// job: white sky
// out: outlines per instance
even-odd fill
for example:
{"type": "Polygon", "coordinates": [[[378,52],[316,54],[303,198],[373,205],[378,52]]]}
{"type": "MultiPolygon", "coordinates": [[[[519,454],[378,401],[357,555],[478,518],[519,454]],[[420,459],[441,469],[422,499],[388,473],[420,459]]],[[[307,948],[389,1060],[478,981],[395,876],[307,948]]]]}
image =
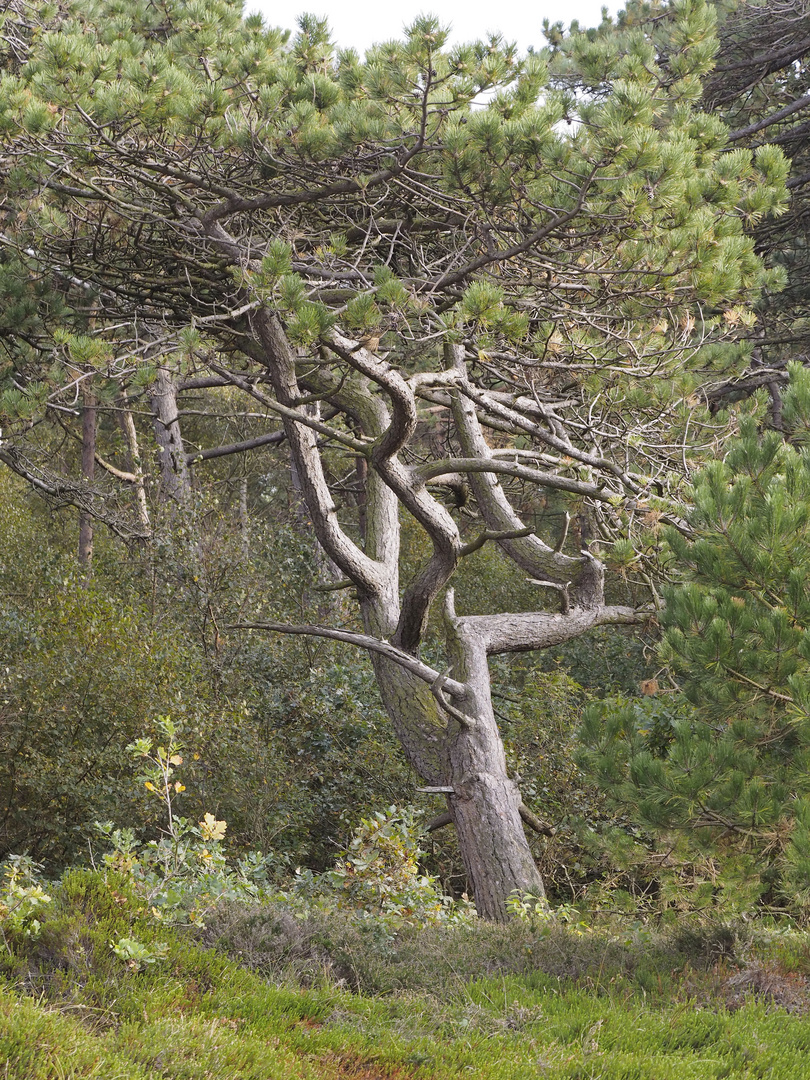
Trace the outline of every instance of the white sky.
{"type": "MultiPolygon", "coordinates": [[[[522,52],[530,45],[543,46],[542,25],[544,18],[569,24],[575,18],[584,26],[599,25],[603,0],[432,0],[351,0],[295,0],[281,5],[274,0],[246,0],[245,13],[261,12],[268,24],[295,30],[297,14],[305,12],[328,17],[338,47],[354,47],[362,55],[365,49],[374,43],[400,37],[404,26],[423,13],[436,14],[444,24],[452,25],[451,43],[485,37],[489,31],[500,31],[508,41],[516,41],[522,52]]],[[[614,0],[604,0],[613,15],[624,5],[614,0]]]]}

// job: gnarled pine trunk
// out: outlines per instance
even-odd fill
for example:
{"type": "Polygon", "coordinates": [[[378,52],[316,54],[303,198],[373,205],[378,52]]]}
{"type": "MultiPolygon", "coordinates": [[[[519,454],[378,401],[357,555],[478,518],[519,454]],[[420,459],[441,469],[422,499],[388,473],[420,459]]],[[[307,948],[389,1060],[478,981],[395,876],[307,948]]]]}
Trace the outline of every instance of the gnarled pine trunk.
{"type": "Polygon", "coordinates": [[[497,921],[507,919],[506,901],[515,891],[544,897],[544,886],[527,841],[520,814],[522,800],[516,784],[508,777],[505,753],[492,706],[486,645],[463,621],[448,617],[446,623],[455,679],[468,685],[468,698],[461,706],[467,722],[454,722],[447,738],[448,776],[453,793],[448,796],[449,809],[457,830],[464,863],[473,887],[477,910],[482,917],[497,921]]]}
{"type": "MultiPolygon", "coordinates": [[[[457,521],[427,490],[427,475],[398,456],[416,437],[419,416],[413,379],[358,343],[334,332],[327,349],[348,368],[332,390],[320,390],[360,428],[362,441],[314,420],[298,379],[295,352],[278,317],[262,306],[251,315],[250,324],[274,389],[294,467],[316,540],[358,594],[366,633],[255,623],[281,632],[308,633],[351,641],[370,650],[383,702],[409,763],[429,785],[447,790],[449,809],[480,916],[504,922],[509,896],[516,891],[541,896],[545,893],[522,824],[534,817],[523,808],[517,786],[508,776],[505,754],[491,704],[488,655],[504,651],[522,651],[556,644],[604,622],[637,621],[634,610],[603,607],[601,565],[587,550],[577,558],[567,556],[530,533],[493,476],[497,465],[480,428],[462,351],[449,349],[448,368],[438,380],[471,393],[454,397],[454,415],[468,465],[472,459],[476,499],[486,530],[476,543],[463,544],[457,521]],[[510,545],[506,553],[541,583],[558,588],[564,601],[561,614],[531,613],[455,617],[449,585],[460,559],[490,539],[510,545]],[[343,529],[318,445],[324,433],[365,459],[365,543],[361,548],[343,529]],[[446,627],[452,678],[448,679],[417,658],[432,604],[444,589],[447,598],[446,627]],[[399,509],[404,507],[431,540],[432,553],[403,591],[399,578],[399,509]]],[[[452,456],[434,476],[453,473],[457,459],[452,456]]]]}
{"type": "Polygon", "coordinates": [[[468,699],[452,704],[462,720],[447,715],[426,683],[385,657],[373,656],[376,677],[384,704],[409,763],[428,785],[451,788],[447,806],[457,831],[461,854],[480,917],[494,921],[507,920],[506,901],[515,891],[544,897],[544,886],[527,841],[520,813],[522,800],[516,784],[508,776],[505,752],[491,704],[487,655],[483,643],[463,627],[452,630],[453,677],[469,686],[468,699]]]}

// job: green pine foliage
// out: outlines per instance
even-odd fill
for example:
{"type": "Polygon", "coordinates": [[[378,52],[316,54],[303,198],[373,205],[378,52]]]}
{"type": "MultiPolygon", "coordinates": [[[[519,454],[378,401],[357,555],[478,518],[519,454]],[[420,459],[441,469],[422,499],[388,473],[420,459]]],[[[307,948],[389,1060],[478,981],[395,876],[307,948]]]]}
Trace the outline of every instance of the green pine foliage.
{"type": "MultiPolygon", "coordinates": [[[[13,233],[25,268],[7,288],[11,302],[46,307],[35,286],[44,261],[73,268],[59,289],[72,294],[82,318],[97,290],[176,298],[173,309],[179,322],[242,305],[247,287],[285,316],[296,345],[312,345],[327,336],[335,318],[359,333],[407,324],[416,337],[440,323],[451,335],[473,332],[480,347],[519,344],[529,352],[631,367],[643,355],[674,358],[670,376],[683,380],[679,323],[692,301],[703,303],[704,332],[726,331],[719,312],[782,278],[763,269],[742,226],[784,208],[787,163],[775,148],[727,151],[723,122],[698,110],[701,82],[718,50],[713,7],[702,0],[684,0],[648,29],[611,27],[571,36],[563,48],[521,58],[499,38],[446,49],[447,32],[432,16],[415,19],[402,41],[379,44],[361,61],[352,50],[336,53],[324,20],[303,16],[296,36],[241,16],[240,5],[222,0],[169,0],[163,5],[85,0],[57,8],[33,2],[29,15],[36,30],[14,66],[0,77],[0,129],[9,145],[8,188],[14,207],[13,233]],[[475,275],[433,313],[421,279],[453,249],[455,221],[437,232],[432,218],[437,199],[476,215],[482,240],[472,254],[486,262],[486,239],[494,229],[511,238],[514,220],[541,242],[555,215],[570,215],[574,227],[551,245],[550,263],[542,269],[475,275]],[[427,227],[415,247],[365,241],[369,199],[404,153],[436,184],[431,198],[407,211],[427,227]],[[242,260],[232,290],[223,252],[179,248],[176,220],[212,213],[220,199],[248,205],[256,260],[242,260]],[[538,283],[549,275],[582,280],[580,303],[636,328],[625,341],[599,328],[599,318],[564,320],[538,283]],[[290,263],[316,251],[322,276],[342,285],[313,300],[290,263]],[[93,178],[100,168],[109,177],[109,146],[116,146],[116,179],[100,187],[93,178]],[[63,180],[49,179],[53,158],[66,162],[63,180]],[[487,108],[471,107],[477,94],[496,90],[487,108]],[[271,190],[283,211],[258,205],[271,190]],[[379,262],[390,264],[390,280],[379,280],[379,262]],[[76,215],[76,195],[90,213],[76,215]]],[[[68,380],[37,370],[36,353],[48,353],[43,329],[14,364],[32,401],[7,400],[8,415],[33,415],[44,406],[31,387],[36,380],[57,387],[68,380]]],[[[624,404],[629,391],[625,381],[598,374],[584,388],[624,404]]],[[[394,186],[374,213],[397,221],[404,204],[394,186]]],[[[661,410],[664,384],[647,390],[646,408],[661,410]]],[[[146,303],[123,304],[128,316],[146,303]]]]}
{"type": "Polygon", "coordinates": [[[762,433],[750,417],[741,420],[739,436],[723,456],[695,477],[689,534],[670,532],[669,541],[680,582],[667,590],[660,656],[678,690],[648,698],[625,700],[588,709],[581,734],[585,761],[604,788],[645,828],[660,837],[659,849],[718,857],[727,874],[700,892],[709,904],[723,891],[744,905],[758,895],[805,910],[810,900],[810,596],[810,455],[804,445],[810,380],[805,369],[793,364],[783,408],[788,439],[773,431],[762,433]]]}

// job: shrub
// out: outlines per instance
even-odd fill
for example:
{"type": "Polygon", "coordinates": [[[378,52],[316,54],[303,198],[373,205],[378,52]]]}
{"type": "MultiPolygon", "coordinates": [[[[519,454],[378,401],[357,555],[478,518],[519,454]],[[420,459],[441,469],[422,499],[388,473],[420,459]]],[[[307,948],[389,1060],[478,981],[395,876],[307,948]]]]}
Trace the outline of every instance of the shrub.
{"type": "Polygon", "coordinates": [[[202,923],[207,912],[221,899],[257,900],[266,888],[268,860],[257,852],[238,861],[234,868],[228,864],[223,844],[227,824],[208,812],[197,825],[176,813],[175,800],[186,788],[174,775],[183,761],[179,730],[169,717],[158,717],[158,727],[165,741],[155,746],[151,739],[143,737],[130,744],[128,751],[141,767],[137,780],[162,806],[165,822],[160,838],[141,843],[131,828],[116,828],[112,822],[98,824],[98,832],[112,847],[103,855],[103,866],[124,875],[155,919],[173,923],[202,923]]]}
{"type": "Polygon", "coordinates": [[[52,900],[39,877],[40,866],[27,856],[11,856],[0,868],[0,931],[7,946],[6,932],[16,935],[37,936],[41,927],[38,917],[52,900]]]}

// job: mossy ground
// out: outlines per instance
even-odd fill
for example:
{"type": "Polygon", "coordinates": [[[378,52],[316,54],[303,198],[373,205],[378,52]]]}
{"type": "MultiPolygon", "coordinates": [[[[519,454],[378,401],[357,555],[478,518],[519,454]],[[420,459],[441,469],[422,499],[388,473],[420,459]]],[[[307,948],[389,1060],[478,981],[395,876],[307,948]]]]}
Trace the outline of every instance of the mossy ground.
{"type": "Polygon", "coordinates": [[[210,923],[206,941],[219,937],[220,948],[149,924],[132,899],[83,872],[65,880],[37,939],[7,937],[0,966],[0,1076],[5,1080],[147,1080],[346,1080],[470,1077],[485,1080],[718,1080],[722,1078],[796,1080],[810,1075],[810,1024],[806,978],[810,970],[810,949],[798,933],[741,937],[725,927],[671,935],[575,935],[563,929],[543,935],[529,926],[410,929],[393,938],[331,917],[301,928],[280,912],[226,912],[210,923]],[[135,971],[111,951],[111,942],[124,935],[169,947],[164,958],[135,971]]]}

